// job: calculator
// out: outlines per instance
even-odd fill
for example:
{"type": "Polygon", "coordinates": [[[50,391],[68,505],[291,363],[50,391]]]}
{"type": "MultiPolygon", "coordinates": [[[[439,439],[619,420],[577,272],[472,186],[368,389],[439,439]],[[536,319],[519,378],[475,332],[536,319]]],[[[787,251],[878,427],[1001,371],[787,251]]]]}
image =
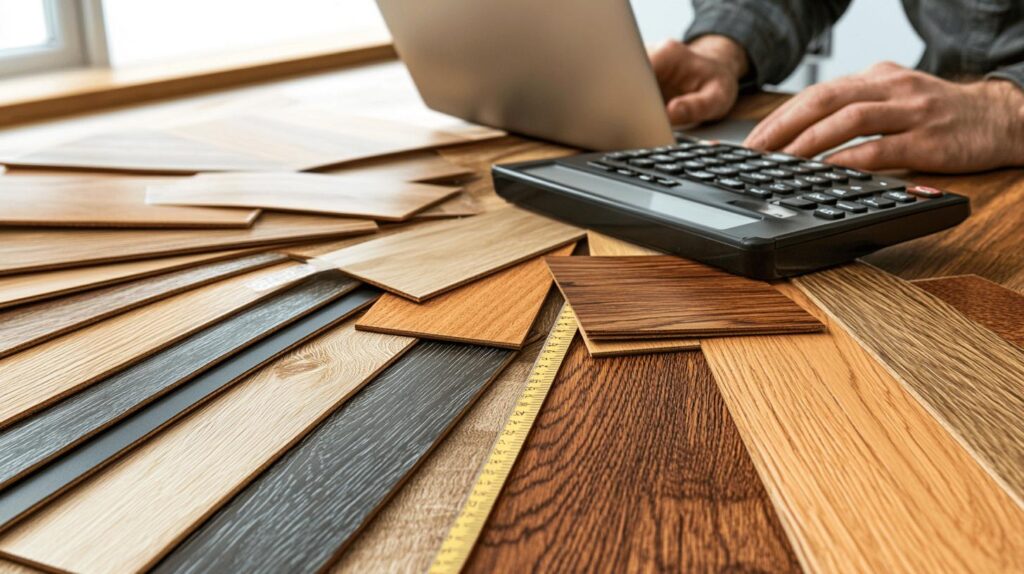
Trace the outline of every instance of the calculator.
{"type": "Polygon", "coordinates": [[[954,226],[968,217],[970,209],[967,197],[895,178],[781,153],[765,153],[730,144],[690,138],[677,134],[678,144],[652,148],[576,155],[571,157],[492,166],[492,175],[497,193],[515,204],[595,231],[713,265],[733,273],[757,279],[769,280],[798,275],[849,261],[879,249],[954,226]]]}

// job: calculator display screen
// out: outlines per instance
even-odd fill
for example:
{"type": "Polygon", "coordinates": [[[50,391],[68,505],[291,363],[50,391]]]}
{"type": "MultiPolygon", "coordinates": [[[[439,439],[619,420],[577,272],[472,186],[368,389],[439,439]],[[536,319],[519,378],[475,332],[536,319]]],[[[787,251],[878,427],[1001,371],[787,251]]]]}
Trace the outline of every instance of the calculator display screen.
{"type": "Polygon", "coordinates": [[[759,219],[710,206],[673,195],[637,186],[626,185],[619,181],[556,165],[549,164],[528,170],[531,174],[553,182],[619,203],[624,204],[659,215],[664,218],[693,223],[706,227],[721,230],[728,229],[759,221],[759,219]]]}

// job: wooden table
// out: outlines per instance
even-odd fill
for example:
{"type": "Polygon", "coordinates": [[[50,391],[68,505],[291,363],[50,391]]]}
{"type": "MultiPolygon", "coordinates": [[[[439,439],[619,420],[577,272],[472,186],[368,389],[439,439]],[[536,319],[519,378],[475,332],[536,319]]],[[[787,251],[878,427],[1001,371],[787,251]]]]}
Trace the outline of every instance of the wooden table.
{"type": "MultiPolygon", "coordinates": [[[[971,524],[976,540],[965,539],[960,528],[946,540],[933,523],[907,532],[893,530],[915,514],[929,515],[929,508],[900,508],[899,496],[889,499],[892,506],[886,510],[883,497],[864,492],[863,517],[834,519],[836,513],[860,511],[843,508],[814,477],[802,476],[799,465],[789,466],[781,443],[789,430],[785,413],[777,420],[766,420],[773,404],[754,387],[730,383],[723,376],[726,350],[706,349],[721,390],[803,566],[813,571],[935,569],[952,563],[961,567],[1010,564],[1020,556],[1001,562],[993,549],[1019,549],[1012,540],[1021,533],[1005,531],[1007,525],[1023,524],[1022,511],[1001,488],[981,466],[966,473],[946,464],[972,464],[970,455],[904,390],[896,386],[870,390],[862,385],[891,376],[843,332],[850,330],[832,317],[827,319],[836,338],[822,348],[840,358],[859,357],[858,362],[847,362],[849,393],[827,388],[816,400],[835,405],[838,413],[849,413],[851,421],[818,420],[821,432],[847,424],[838,433],[855,431],[854,423],[864,432],[849,443],[878,447],[864,458],[892,471],[895,483],[935,485],[934,497],[975,487],[985,493],[964,501],[964,508],[992,503],[1000,508],[982,523],[971,524]],[[930,436],[873,434],[901,428],[906,431],[926,431],[930,436]],[[956,487],[948,490],[943,471],[958,472],[956,487]],[[798,501],[796,485],[809,495],[798,501]],[[910,415],[922,418],[905,422],[896,419],[910,415]],[[716,370],[715,353],[723,360],[716,370]],[[933,553],[921,545],[935,544],[933,553]]],[[[492,441],[504,421],[537,352],[536,342],[508,369],[410,483],[374,521],[338,566],[338,571],[353,571],[379,564],[420,569],[428,565],[492,441]]],[[[381,109],[420,104],[400,63],[375,65],[159,103],[10,128],[0,134],[0,153],[132,125],[170,125],[244,109],[266,109],[298,101],[348,102],[355,109],[381,109]]],[[[970,197],[974,214],[956,228],[883,250],[865,260],[905,280],[973,273],[1024,293],[1024,170],[1012,169],[965,176],[910,175],[917,182],[951,190],[970,197]]],[[[468,190],[486,210],[505,205],[494,193],[487,173],[491,164],[565,155],[572,150],[515,137],[444,149],[441,155],[478,173],[468,184],[468,190]]],[[[763,94],[745,98],[733,113],[736,118],[761,118],[785,99],[785,95],[763,94]]],[[[546,305],[534,337],[540,338],[557,310],[561,299],[553,292],[546,305]]],[[[822,458],[805,464],[829,465],[832,461],[822,458]]],[[[922,524],[942,517],[936,514],[922,517],[922,524]]],[[[840,468],[835,481],[848,480],[840,468]]],[[[1020,373],[1024,363],[1007,365],[1020,373]]],[[[914,505],[929,499],[914,495],[914,505]]],[[[807,297],[794,290],[793,297],[807,297]]]]}

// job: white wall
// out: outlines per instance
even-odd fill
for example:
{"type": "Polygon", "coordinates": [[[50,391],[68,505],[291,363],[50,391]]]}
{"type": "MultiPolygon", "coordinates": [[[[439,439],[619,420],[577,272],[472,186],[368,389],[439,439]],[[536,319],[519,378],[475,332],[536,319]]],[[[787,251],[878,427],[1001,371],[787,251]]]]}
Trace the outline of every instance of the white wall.
{"type": "MultiPolygon", "coordinates": [[[[826,80],[857,72],[878,61],[891,60],[909,66],[915,65],[923,50],[923,44],[910,25],[903,11],[902,3],[891,0],[854,0],[850,8],[833,30],[833,55],[819,64],[819,80],[826,80]]],[[[668,37],[680,38],[694,16],[690,0],[631,0],[645,43],[656,44],[668,37]]],[[[791,79],[783,84],[784,88],[796,90],[803,87],[805,76],[799,69],[791,79]]]]}

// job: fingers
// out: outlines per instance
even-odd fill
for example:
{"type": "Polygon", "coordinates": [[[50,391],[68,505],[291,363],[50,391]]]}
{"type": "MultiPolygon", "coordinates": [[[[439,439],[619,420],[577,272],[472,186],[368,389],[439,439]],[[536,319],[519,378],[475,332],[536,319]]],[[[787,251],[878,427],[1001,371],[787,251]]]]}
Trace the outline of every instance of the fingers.
{"type": "Polygon", "coordinates": [[[827,157],[826,162],[867,171],[874,171],[899,168],[920,169],[928,169],[925,147],[922,143],[916,141],[915,132],[905,132],[901,134],[885,137],[842,150],[827,157]]]}
{"type": "Polygon", "coordinates": [[[783,152],[802,157],[812,157],[857,137],[898,133],[912,128],[917,121],[916,114],[906,106],[888,102],[857,102],[844,107],[807,128],[791,143],[784,148],[783,152]]]}
{"type": "Polygon", "coordinates": [[[781,149],[792,142],[806,129],[842,108],[857,102],[881,101],[886,98],[885,84],[873,79],[857,76],[853,76],[813,86],[793,98],[758,124],[745,141],[745,145],[756,149],[771,150],[781,149]]]}
{"type": "Polygon", "coordinates": [[[697,123],[708,120],[719,119],[726,115],[734,102],[736,95],[730,96],[724,87],[716,83],[708,83],[696,92],[675,97],[667,104],[667,111],[672,125],[683,125],[697,123]]]}

